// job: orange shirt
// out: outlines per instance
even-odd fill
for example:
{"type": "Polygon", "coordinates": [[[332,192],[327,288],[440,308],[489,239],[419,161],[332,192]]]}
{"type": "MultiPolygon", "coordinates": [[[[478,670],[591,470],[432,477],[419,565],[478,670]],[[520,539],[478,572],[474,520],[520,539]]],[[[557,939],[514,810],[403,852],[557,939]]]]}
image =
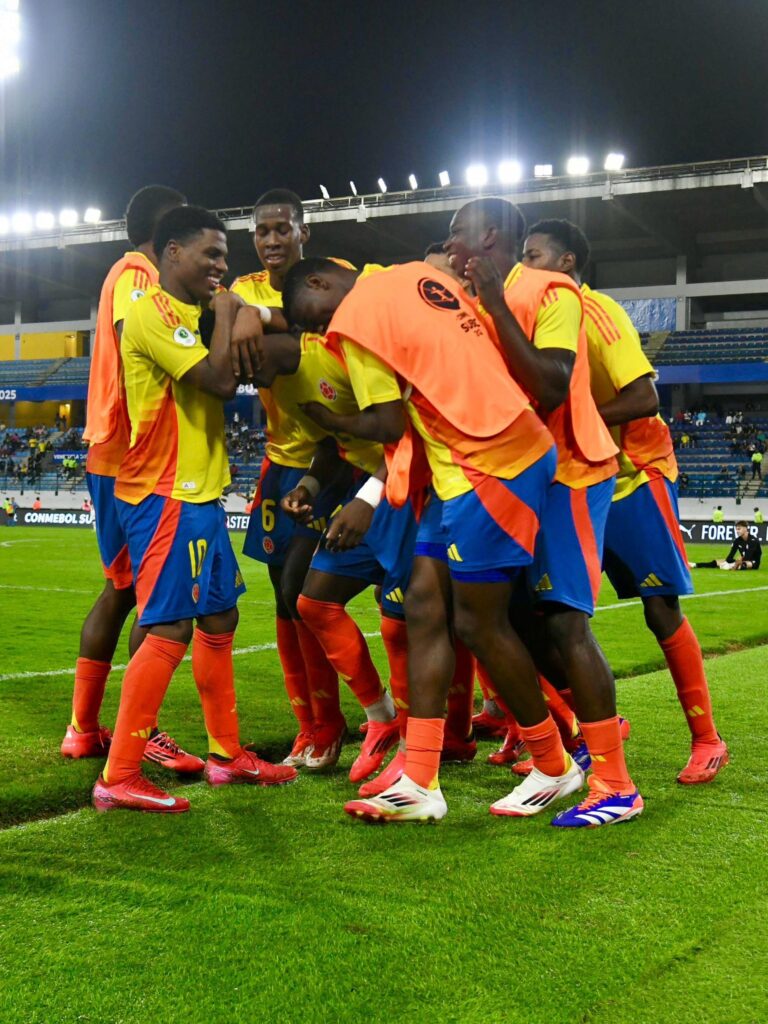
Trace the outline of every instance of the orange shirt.
{"type": "Polygon", "coordinates": [[[117,324],[124,320],[132,303],[143,296],[150,287],[158,282],[158,270],[142,252],[133,251],[127,253],[112,266],[102,286],[92,349],[87,402],[87,420],[83,438],[90,443],[86,466],[89,472],[106,476],[116,476],[120,463],[130,444],[130,423],[128,418],[117,324]]]}

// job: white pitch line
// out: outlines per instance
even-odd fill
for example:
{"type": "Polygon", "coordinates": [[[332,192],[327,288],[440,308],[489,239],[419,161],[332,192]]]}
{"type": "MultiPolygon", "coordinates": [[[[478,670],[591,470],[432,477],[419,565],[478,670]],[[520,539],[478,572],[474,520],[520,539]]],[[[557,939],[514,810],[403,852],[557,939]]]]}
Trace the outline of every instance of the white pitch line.
{"type": "MultiPolygon", "coordinates": [[[[8,681],[28,679],[42,677],[56,677],[74,675],[74,664],[68,668],[53,670],[30,671],[0,675],[0,683],[8,681]]],[[[268,643],[233,649],[233,656],[237,657],[251,654],[277,650],[277,643],[268,643]]],[[[112,665],[112,673],[124,671],[128,667],[127,664],[112,665]]],[[[362,634],[368,639],[380,638],[380,632],[362,634]]],[[[182,661],[191,662],[191,655],[186,655],[182,661]]]]}
{"type": "Polygon", "coordinates": [[[67,593],[74,594],[85,594],[94,593],[94,591],[82,589],[75,589],[51,587],[39,587],[27,585],[22,585],[0,584],[0,589],[9,590],[45,592],[67,593]]]}
{"type": "MultiPolygon", "coordinates": [[[[758,592],[768,590],[768,585],[753,587],[709,592],[680,596],[681,601],[706,599],[718,596],[729,596],[733,594],[738,594],[758,592]]],[[[641,606],[643,601],[637,600],[627,600],[613,604],[596,607],[596,612],[641,606]]]]}

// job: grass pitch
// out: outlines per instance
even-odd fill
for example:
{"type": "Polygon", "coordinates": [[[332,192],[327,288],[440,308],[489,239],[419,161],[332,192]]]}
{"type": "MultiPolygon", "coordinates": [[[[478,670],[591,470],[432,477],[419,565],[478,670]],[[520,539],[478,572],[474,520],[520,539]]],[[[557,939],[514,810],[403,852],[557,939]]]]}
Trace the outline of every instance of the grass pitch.
{"type": "MultiPolygon", "coordinates": [[[[336,771],[275,790],[188,786],[193,811],[178,817],[93,813],[87,804],[99,762],[62,762],[57,750],[68,716],[79,626],[101,584],[91,531],[13,528],[0,533],[0,717],[3,739],[0,748],[0,1021],[4,1024],[115,1024],[262,1020],[279,1024],[359,1021],[564,1024],[761,1024],[768,1019],[765,856],[766,723],[764,709],[768,615],[763,573],[695,572],[700,595],[684,606],[707,652],[727,655],[707,661],[719,726],[729,743],[733,762],[710,787],[680,788],[673,779],[688,755],[687,729],[663,664],[637,604],[619,603],[606,583],[594,628],[618,675],[620,708],[632,721],[629,764],[646,800],[646,813],[635,822],[612,829],[562,834],[548,825],[551,814],[524,821],[492,819],[486,806],[512,787],[509,772],[483,763],[492,745],[482,744],[475,764],[447,767],[440,776],[451,812],[438,827],[368,827],[343,816],[340,805],[355,792],[345,776],[358,747],[350,742],[336,771]]],[[[249,592],[242,601],[236,665],[242,732],[275,758],[288,749],[294,732],[274,650],[272,599],[263,567],[242,559],[249,592]]],[[[188,663],[172,683],[161,721],[187,748],[204,754],[204,731],[188,663]]],[[[363,595],[353,606],[364,631],[374,633],[378,619],[371,595],[363,595]]],[[[121,672],[115,672],[105,701],[104,722],[113,721],[121,672]]],[[[361,719],[353,701],[344,701],[351,727],[361,719]]],[[[372,638],[372,653],[384,669],[382,643],[372,638]]],[[[690,553],[712,558],[704,546],[690,553]]]]}

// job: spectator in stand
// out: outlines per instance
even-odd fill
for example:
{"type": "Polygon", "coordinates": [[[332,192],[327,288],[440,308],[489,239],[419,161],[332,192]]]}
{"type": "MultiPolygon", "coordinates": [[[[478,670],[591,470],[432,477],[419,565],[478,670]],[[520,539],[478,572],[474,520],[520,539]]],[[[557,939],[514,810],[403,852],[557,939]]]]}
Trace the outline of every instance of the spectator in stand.
{"type": "Polygon", "coordinates": [[[680,446],[683,448],[688,448],[691,443],[691,436],[687,433],[683,433],[680,438],[680,446]]]}
{"type": "Polygon", "coordinates": [[[719,505],[713,510],[712,517],[712,522],[715,524],[722,524],[724,521],[724,513],[721,505],[719,505]]]}
{"type": "Polygon", "coordinates": [[[761,555],[761,546],[758,538],[750,536],[748,524],[743,520],[736,523],[735,527],[737,536],[728,554],[724,560],[713,560],[705,562],[689,563],[690,568],[718,568],[724,570],[756,570],[760,567],[761,555]]]}
{"type": "Polygon", "coordinates": [[[764,516],[762,512],[758,507],[754,507],[754,524],[758,526],[763,525],[765,521],[764,516]]]}
{"type": "Polygon", "coordinates": [[[42,508],[42,504],[40,496],[38,495],[33,503],[32,507],[33,511],[40,511],[42,508]]]}
{"type": "Polygon", "coordinates": [[[754,478],[762,479],[762,468],[763,454],[758,449],[752,453],[751,459],[752,469],[752,474],[751,479],[756,479],[754,478]]]}

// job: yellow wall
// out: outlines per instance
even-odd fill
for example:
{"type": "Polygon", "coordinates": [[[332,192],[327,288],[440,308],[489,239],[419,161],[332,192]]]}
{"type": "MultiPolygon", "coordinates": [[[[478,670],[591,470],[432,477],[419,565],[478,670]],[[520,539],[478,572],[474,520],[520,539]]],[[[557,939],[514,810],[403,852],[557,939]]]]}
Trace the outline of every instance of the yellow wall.
{"type": "Polygon", "coordinates": [[[15,335],[0,335],[0,361],[11,360],[15,359],[15,335]]]}
{"type": "Polygon", "coordinates": [[[25,333],[21,335],[21,359],[38,359],[59,358],[79,356],[83,354],[83,332],[52,332],[48,333],[25,333]]]}

